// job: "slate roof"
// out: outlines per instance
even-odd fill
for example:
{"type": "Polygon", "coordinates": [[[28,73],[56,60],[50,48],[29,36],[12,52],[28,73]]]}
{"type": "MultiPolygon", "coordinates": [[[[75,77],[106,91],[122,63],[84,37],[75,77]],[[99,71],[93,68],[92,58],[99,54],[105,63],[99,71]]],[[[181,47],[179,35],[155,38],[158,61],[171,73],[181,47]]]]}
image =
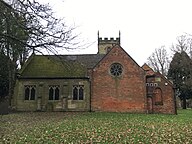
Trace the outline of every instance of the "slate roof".
{"type": "Polygon", "coordinates": [[[92,68],[104,57],[104,55],[98,54],[84,54],[82,55],[58,55],[60,56],[52,55],[32,55],[20,73],[20,78],[55,78],[53,77],[57,78],[61,77],[70,78],[74,77],[76,78],[83,77],[87,77],[87,69],[92,68]]]}
{"type": "Polygon", "coordinates": [[[50,56],[55,59],[59,60],[59,59],[66,62],[77,62],[81,64],[87,68],[92,68],[106,55],[104,54],[83,54],[81,55],[66,55],[52,56],[54,55],[50,56]]]}

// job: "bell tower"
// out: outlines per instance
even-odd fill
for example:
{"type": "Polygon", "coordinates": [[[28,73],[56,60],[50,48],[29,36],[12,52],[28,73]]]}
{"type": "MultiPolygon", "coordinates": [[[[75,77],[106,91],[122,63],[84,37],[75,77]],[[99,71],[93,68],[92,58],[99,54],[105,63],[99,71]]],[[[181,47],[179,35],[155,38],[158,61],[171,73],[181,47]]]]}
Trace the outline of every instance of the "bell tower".
{"type": "Polygon", "coordinates": [[[115,40],[112,36],[111,38],[106,38],[106,36],[103,40],[102,37],[99,37],[99,30],[98,32],[98,54],[105,54],[109,52],[113,46],[118,45],[120,45],[120,30],[119,33],[119,37],[116,37],[115,40]]]}

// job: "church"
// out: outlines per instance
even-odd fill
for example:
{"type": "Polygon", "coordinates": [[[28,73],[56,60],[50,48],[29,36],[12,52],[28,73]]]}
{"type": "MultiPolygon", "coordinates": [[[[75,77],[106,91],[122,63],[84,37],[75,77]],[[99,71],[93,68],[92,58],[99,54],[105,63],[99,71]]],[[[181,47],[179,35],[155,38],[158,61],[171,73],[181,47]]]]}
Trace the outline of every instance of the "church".
{"type": "Polygon", "coordinates": [[[98,36],[98,54],[61,55],[38,55],[32,54],[18,74],[13,98],[12,99],[12,108],[18,111],[67,111],[114,112],[145,113],[157,113],[176,114],[176,108],[174,90],[173,84],[159,72],[155,72],[145,63],[141,68],[135,61],[120,45],[120,35],[116,38],[102,38],[98,36]]]}

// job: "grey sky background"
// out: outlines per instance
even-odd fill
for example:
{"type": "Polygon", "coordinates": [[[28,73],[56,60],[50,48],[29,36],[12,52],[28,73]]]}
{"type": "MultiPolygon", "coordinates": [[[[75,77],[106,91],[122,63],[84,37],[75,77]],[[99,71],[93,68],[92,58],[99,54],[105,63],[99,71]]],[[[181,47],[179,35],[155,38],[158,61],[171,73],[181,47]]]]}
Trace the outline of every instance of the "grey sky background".
{"type": "Polygon", "coordinates": [[[67,54],[97,53],[97,35],[98,29],[100,32],[100,37],[118,37],[119,29],[121,32],[121,45],[134,60],[140,65],[147,61],[147,58],[154,52],[155,48],[158,48],[164,44],[169,52],[170,46],[176,42],[176,37],[185,33],[189,33],[192,34],[192,0],[51,0],[39,0],[50,4],[53,8],[53,9],[59,17],[64,17],[67,24],[70,25],[74,25],[78,27],[76,31],[77,33],[81,33],[81,39],[89,43],[93,43],[90,47],[83,50],[78,50],[71,52],[64,52],[67,54]]]}

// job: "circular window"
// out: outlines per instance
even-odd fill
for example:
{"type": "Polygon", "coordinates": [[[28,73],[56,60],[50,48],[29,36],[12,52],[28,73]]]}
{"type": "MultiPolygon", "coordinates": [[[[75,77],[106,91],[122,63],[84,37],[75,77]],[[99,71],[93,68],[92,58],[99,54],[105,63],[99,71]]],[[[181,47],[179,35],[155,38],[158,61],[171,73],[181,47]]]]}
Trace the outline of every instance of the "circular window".
{"type": "Polygon", "coordinates": [[[110,71],[111,75],[115,76],[116,77],[121,75],[123,71],[122,65],[118,63],[115,63],[111,65],[110,71]]]}

